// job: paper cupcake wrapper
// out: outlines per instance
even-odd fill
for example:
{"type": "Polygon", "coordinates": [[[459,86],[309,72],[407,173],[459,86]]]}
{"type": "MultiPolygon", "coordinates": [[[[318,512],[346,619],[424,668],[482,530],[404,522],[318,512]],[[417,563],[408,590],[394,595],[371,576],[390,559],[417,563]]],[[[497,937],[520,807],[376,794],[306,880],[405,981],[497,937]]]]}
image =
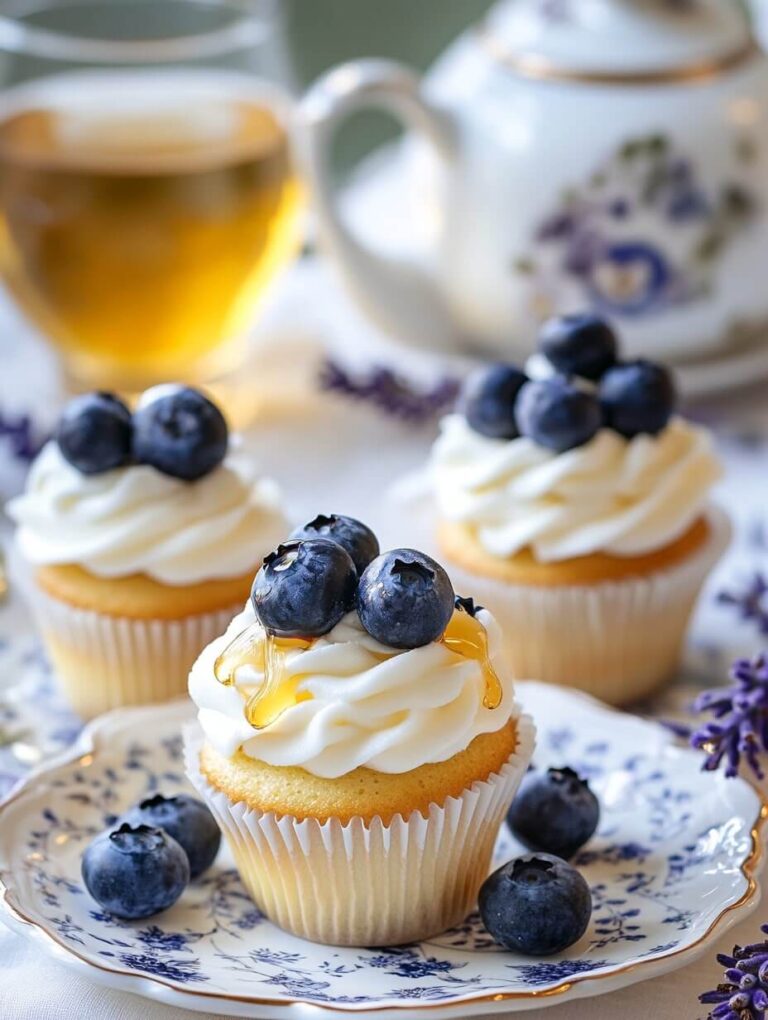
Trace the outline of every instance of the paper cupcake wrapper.
{"type": "Polygon", "coordinates": [[[515,678],[539,680],[581,689],[611,704],[620,705],[643,699],[673,678],[679,664],[689,619],[705,579],[728,545],[731,531],[727,516],[717,508],[711,508],[707,517],[712,533],[704,546],[686,560],[646,576],[596,584],[549,587],[506,583],[485,578],[446,563],[456,590],[470,595],[494,614],[502,630],[507,656],[515,678]]]}
{"type": "Polygon", "coordinates": [[[531,718],[522,714],[518,720],[518,747],[499,772],[473,784],[460,797],[449,797],[442,806],[431,804],[427,817],[416,811],[404,819],[399,815],[385,825],[379,817],[368,821],[358,817],[349,821],[304,819],[255,810],[213,788],[199,771],[199,756],[204,739],[197,724],[184,731],[187,774],[214,814],[231,848],[241,879],[257,906],[278,926],[302,938],[333,945],[369,946],[395,945],[427,938],[458,924],[475,908],[478,890],[487,875],[498,830],[528,766],[534,747],[535,729],[531,718]]]}
{"type": "Polygon", "coordinates": [[[171,700],[186,694],[189,670],[203,648],[223,633],[236,613],[242,610],[242,602],[223,609],[176,620],[120,618],[74,607],[50,596],[37,585],[25,565],[12,558],[12,570],[31,610],[63,694],[81,718],[88,719],[118,707],[171,700]]]}

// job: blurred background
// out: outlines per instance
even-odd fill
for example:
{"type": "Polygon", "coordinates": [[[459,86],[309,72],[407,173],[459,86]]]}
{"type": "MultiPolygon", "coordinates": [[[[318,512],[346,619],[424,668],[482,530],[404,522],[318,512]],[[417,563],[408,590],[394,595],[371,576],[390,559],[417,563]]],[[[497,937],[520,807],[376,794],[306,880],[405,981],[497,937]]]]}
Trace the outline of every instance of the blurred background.
{"type": "MultiPolygon", "coordinates": [[[[478,21],[492,5],[492,0],[388,0],[387,4],[373,0],[285,0],[287,34],[298,82],[305,87],[325,70],[342,61],[373,54],[397,59],[425,70],[461,31],[478,21]]],[[[337,156],[340,168],[348,168],[359,156],[397,132],[385,118],[369,114],[361,117],[339,139],[337,156]]],[[[759,29],[768,40],[768,0],[746,0],[753,12],[759,29]]]]}
{"type": "MultiPolygon", "coordinates": [[[[369,366],[381,359],[397,371],[417,373],[427,347],[438,379],[452,356],[525,358],[543,317],[588,306],[617,319],[629,351],[680,362],[686,393],[712,392],[768,373],[767,310],[754,273],[768,247],[768,173],[761,163],[768,133],[768,61],[758,59],[750,42],[737,67],[730,63],[750,3],[763,41],[768,37],[767,0],[620,0],[506,0],[231,0],[230,4],[188,0],[4,0],[0,5],[0,84],[6,111],[1,126],[0,322],[15,369],[0,381],[0,408],[27,410],[15,380],[32,372],[41,386],[38,352],[55,353],[69,390],[100,386],[135,395],[151,382],[188,375],[192,382],[244,384],[243,402],[252,410],[254,379],[272,378],[263,358],[302,366],[311,386],[318,361],[328,349],[369,366]],[[313,141],[288,94],[299,98],[332,67],[368,57],[390,58],[427,76],[404,82],[415,117],[397,103],[403,82],[379,86],[378,99],[399,115],[372,110],[358,79],[351,102],[332,96],[313,141]],[[678,69],[715,56],[716,73],[700,87],[625,89],[510,73],[505,58],[559,59],[564,67],[575,53],[599,72],[670,60],[678,69]],[[429,133],[443,116],[460,142],[452,160],[436,159],[429,133]],[[293,157],[321,135],[334,138],[312,162],[293,157]],[[406,142],[370,162],[361,157],[403,133],[408,121],[406,142]],[[614,27],[611,46],[599,41],[606,18],[614,27]],[[469,28],[495,17],[486,39],[469,28]],[[508,49],[501,55],[487,49],[494,38],[508,49]],[[648,14],[646,37],[633,28],[648,14]],[[251,354],[263,361],[240,373],[251,354]],[[352,185],[336,193],[330,179],[352,185]]],[[[285,371],[271,391],[284,393],[296,373],[285,371]]],[[[44,408],[55,407],[60,395],[54,379],[44,408]]],[[[226,401],[239,421],[238,392],[226,401]]],[[[43,431],[50,415],[35,408],[43,431]]]]}
{"type": "MultiPolygon", "coordinates": [[[[304,87],[324,71],[338,63],[366,55],[394,58],[420,69],[426,69],[461,31],[478,20],[492,6],[492,0],[388,0],[387,4],[373,0],[286,0],[285,9],[287,35],[298,81],[304,87]]],[[[340,134],[336,155],[339,170],[348,169],[360,156],[398,132],[387,116],[368,113],[358,117],[340,134]]]]}

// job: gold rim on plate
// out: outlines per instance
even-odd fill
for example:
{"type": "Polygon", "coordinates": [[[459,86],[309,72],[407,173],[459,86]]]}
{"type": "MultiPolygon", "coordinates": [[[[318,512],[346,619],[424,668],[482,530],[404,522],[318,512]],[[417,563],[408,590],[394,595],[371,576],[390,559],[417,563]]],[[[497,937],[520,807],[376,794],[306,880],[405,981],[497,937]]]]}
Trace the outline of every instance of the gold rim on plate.
{"type": "MultiPolygon", "coordinates": [[[[13,900],[13,894],[5,882],[6,869],[0,870],[0,903],[18,921],[35,929],[58,950],[88,967],[135,982],[147,982],[193,998],[231,1002],[274,1008],[310,1007],[318,1013],[345,1014],[351,1018],[377,1012],[407,1010],[413,1013],[483,1004],[525,1000],[533,1001],[563,996],[575,986],[612,979],[639,969],[659,964],[702,948],[729,915],[750,903],[759,892],[757,875],[763,856],[762,832],[768,819],[768,796],[751,780],[740,777],[756,794],[761,807],[751,829],[752,849],[739,868],[747,883],[747,888],[739,899],[725,908],[695,942],[665,954],[623,965],[603,974],[588,974],[572,977],[549,989],[525,992],[501,992],[449,1002],[416,1005],[408,1003],[368,1007],[362,1012],[299,999],[268,999],[201,990],[192,991],[146,973],[105,966],[95,962],[25,913],[13,900]]],[[[30,779],[43,772],[73,764],[80,759],[83,765],[91,764],[98,749],[97,730],[86,730],[74,753],[62,755],[43,769],[38,769],[0,803],[0,814],[28,791],[30,779]]]]}

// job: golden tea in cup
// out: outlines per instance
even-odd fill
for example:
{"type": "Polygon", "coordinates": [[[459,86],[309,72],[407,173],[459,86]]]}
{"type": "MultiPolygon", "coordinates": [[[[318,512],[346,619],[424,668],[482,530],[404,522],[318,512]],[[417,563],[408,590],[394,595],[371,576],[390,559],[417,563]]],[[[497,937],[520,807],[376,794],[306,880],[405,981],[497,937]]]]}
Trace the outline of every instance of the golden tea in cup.
{"type": "Polygon", "coordinates": [[[90,70],[53,76],[5,92],[0,123],[0,271],[15,299],[42,331],[60,347],[71,375],[82,385],[138,389],[165,378],[208,378],[233,366],[258,304],[274,274],[296,252],[302,193],[291,158],[283,94],[234,72],[184,69],[120,72],[90,70]]]}

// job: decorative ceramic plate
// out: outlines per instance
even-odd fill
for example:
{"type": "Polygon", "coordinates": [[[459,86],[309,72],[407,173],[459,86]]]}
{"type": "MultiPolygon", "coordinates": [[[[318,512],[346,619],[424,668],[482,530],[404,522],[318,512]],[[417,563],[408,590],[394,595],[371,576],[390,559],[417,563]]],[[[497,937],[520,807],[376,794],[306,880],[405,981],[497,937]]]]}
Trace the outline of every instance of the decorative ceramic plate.
{"type": "MultiPolygon", "coordinates": [[[[122,811],[153,790],[172,793],[187,786],[182,770],[180,728],[192,715],[189,704],[118,711],[93,723],[66,754],[36,772],[0,807],[0,876],[9,925],[107,985],[187,1008],[244,1016],[305,1018],[352,1013],[391,1017],[476,1015],[533,1008],[610,991],[686,964],[733,923],[756,907],[759,894],[755,879],[760,863],[760,830],[768,809],[748,783],[701,772],[699,754],[676,746],[659,726],[609,710],[583,695],[534,684],[520,684],[520,697],[540,727],[536,764],[570,764],[589,777],[604,806],[600,831],[576,860],[591,884],[595,909],[587,935],[565,954],[545,959],[525,958],[495,947],[476,915],[430,942],[387,949],[343,949],[306,943],[276,929],[248,899],[226,854],[168,912],[142,922],[124,923],[104,914],[82,888],[79,857],[88,840],[122,811]]],[[[497,864],[515,855],[516,845],[506,832],[497,846],[497,864]]]]}

